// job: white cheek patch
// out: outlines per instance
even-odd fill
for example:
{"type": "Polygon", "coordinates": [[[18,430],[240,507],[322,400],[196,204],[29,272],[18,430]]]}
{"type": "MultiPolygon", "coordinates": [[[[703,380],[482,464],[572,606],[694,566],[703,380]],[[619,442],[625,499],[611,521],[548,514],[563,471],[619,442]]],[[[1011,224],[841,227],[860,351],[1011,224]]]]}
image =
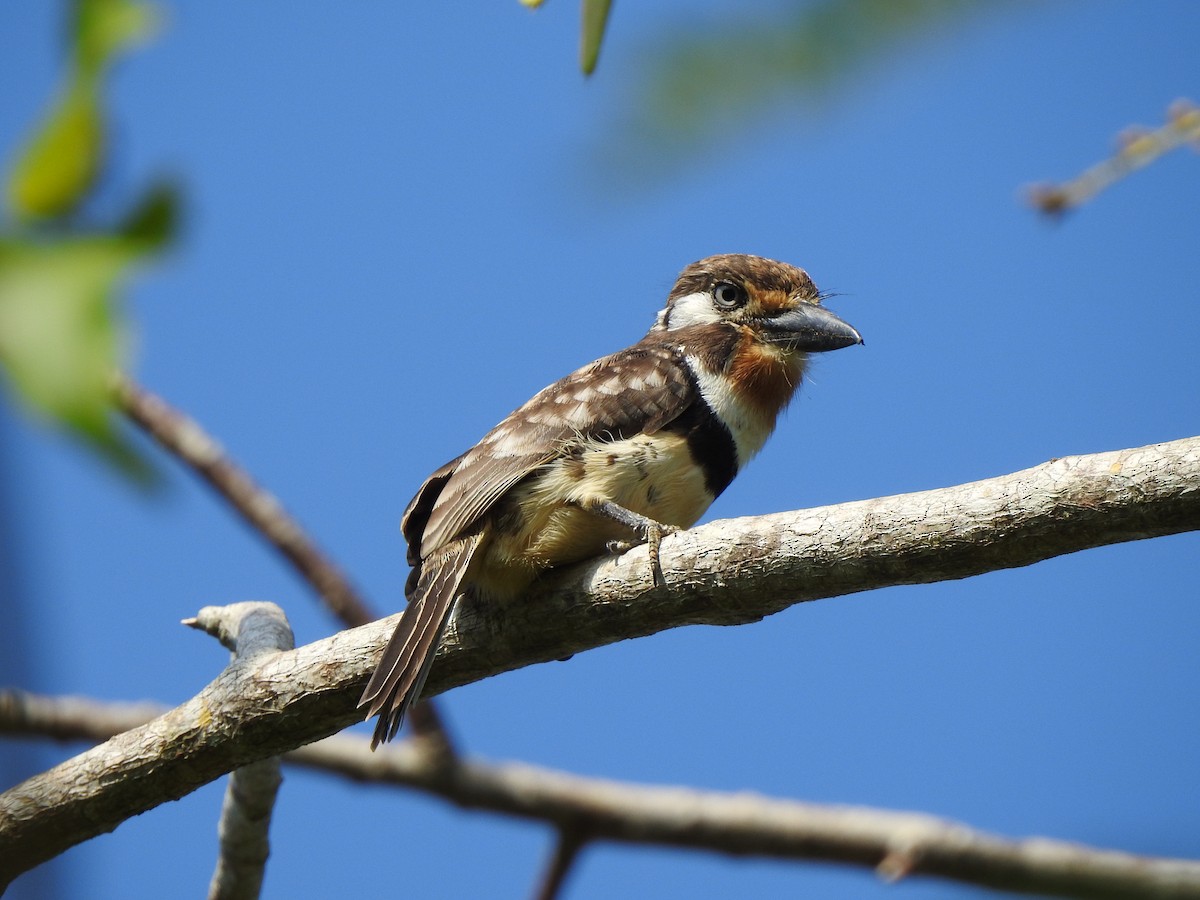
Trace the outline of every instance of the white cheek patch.
{"type": "Polygon", "coordinates": [[[773,417],[769,417],[740,399],[734,391],[728,378],[721,374],[711,372],[695,357],[688,355],[685,360],[693,374],[704,400],[720,421],[728,428],[736,446],[739,471],[762,448],[773,429],[774,424],[773,417]]]}
{"type": "Polygon", "coordinates": [[[713,306],[711,295],[705,292],[697,292],[677,299],[671,306],[667,321],[667,330],[675,330],[693,325],[717,323],[722,320],[721,316],[713,306]]]}

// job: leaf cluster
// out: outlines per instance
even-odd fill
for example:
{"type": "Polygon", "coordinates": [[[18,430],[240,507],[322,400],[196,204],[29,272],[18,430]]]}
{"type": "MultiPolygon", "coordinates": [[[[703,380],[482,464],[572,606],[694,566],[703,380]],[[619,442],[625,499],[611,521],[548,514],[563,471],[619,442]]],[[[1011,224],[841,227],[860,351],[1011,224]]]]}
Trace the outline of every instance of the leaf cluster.
{"type": "Polygon", "coordinates": [[[141,482],[149,481],[151,469],[121,434],[115,423],[110,387],[113,374],[124,367],[131,349],[121,298],[132,274],[169,245],[177,216],[177,193],[167,184],[150,185],[114,223],[87,223],[85,209],[105,168],[107,120],[103,93],[110,71],[122,55],[150,38],[158,21],[152,8],[139,0],[76,0],[73,9],[62,85],[15,158],[5,181],[9,219],[0,231],[0,364],[15,397],[32,412],[62,427],[100,451],[103,457],[141,482]]]}

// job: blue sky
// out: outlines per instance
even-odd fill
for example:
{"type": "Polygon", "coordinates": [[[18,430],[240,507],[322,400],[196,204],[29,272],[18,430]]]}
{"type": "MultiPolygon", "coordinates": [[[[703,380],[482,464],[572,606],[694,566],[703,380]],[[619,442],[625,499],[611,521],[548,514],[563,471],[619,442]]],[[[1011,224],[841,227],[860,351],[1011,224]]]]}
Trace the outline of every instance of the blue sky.
{"type": "MultiPolygon", "coordinates": [[[[421,480],[546,382],[641,337],[684,264],[714,252],[753,252],[803,265],[868,344],[823,358],[765,451],[712,508],[709,519],[753,514],[952,485],[1019,470],[1059,456],[1131,447],[1195,434],[1200,389],[1196,156],[1188,151],[1163,159],[1056,226],[1021,204],[1025,184],[1070,176],[1107,154],[1124,125],[1159,123],[1173,98],[1200,95],[1193,44],[1200,8],[1191,3],[1025,2],[946,19],[871,56],[818,93],[789,92],[677,153],[624,131],[653,54],[695,28],[785,18],[788,4],[622,3],[615,10],[596,76],[578,75],[576,4],[322,4],[266,2],[170,5],[163,36],[120,67],[111,89],[115,157],[96,209],[117,208],[155,174],[176,175],[186,195],[185,230],[170,257],[139,281],[128,308],[137,326],[136,376],[201,421],[310,528],[382,612],[398,609],[406,570],[398,516],[421,480]]],[[[467,751],[604,777],[932,812],[1011,836],[1040,834],[1150,854],[1200,857],[1200,685],[1196,535],[1098,550],[959,582],[887,590],[799,606],[750,627],[680,629],[492,679],[445,695],[441,706],[467,751]]],[[[35,690],[178,703],[198,691],[226,662],[218,644],[176,623],[206,604],[268,598],[285,606],[301,644],[336,628],[288,569],[186,473],[162,459],[168,489],[146,498],[63,439],[6,411],[1,434],[32,610],[26,634],[35,690]]],[[[526,897],[553,843],[546,828],[460,812],[428,799],[292,771],[278,801],[265,897],[396,890],[420,897],[526,897]]],[[[978,891],[922,880],[885,888],[866,871],[604,845],[589,848],[571,877],[571,900],[620,896],[968,897],[978,891]]],[[[146,898],[201,891],[212,869],[221,783],[135,819],[63,857],[59,882],[66,897],[146,898]]],[[[59,11],[47,3],[0,6],[0,147],[9,155],[57,83],[59,11]]],[[[79,748],[47,748],[42,766],[79,748]]]]}

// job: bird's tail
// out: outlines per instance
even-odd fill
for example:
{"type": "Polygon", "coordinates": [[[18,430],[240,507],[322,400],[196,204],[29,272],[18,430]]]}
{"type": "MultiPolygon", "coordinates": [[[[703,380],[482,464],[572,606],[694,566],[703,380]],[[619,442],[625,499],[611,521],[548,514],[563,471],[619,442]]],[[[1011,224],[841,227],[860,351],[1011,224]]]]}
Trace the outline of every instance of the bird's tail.
{"type": "Polygon", "coordinates": [[[359,708],[368,706],[367,716],[380,715],[371,744],[372,749],[395,736],[409,707],[421,693],[472,557],[481,540],[481,535],[476,534],[453,543],[423,564],[418,582],[379,663],[358,704],[359,708]]]}

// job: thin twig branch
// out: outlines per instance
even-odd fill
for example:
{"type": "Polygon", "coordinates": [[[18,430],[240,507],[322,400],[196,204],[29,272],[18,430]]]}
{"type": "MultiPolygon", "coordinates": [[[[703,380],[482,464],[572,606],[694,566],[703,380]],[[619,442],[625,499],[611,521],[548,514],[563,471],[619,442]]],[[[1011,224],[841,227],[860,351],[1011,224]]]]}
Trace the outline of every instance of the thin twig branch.
{"type": "Polygon", "coordinates": [[[1186,100],[1176,100],[1168,111],[1167,122],[1157,129],[1131,128],[1120,136],[1118,150],[1115,155],[1092,166],[1072,180],[1059,184],[1037,185],[1028,190],[1030,202],[1041,212],[1053,216],[1059,216],[1089,201],[1102,191],[1135,171],[1148,165],[1168,152],[1189,143],[1200,144],[1200,108],[1186,100]]]}
{"type": "MultiPolygon", "coordinates": [[[[755,621],[798,602],[900,584],[927,583],[1028,564],[1085,548],[1200,529],[1200,437],[1141,448],[1061,459],[1021,472],[957,487],[760,517],[720,521],[666,538],[661,549],[665,585],[654,584],[644,547],[546,578],[520,602],[503,609],[466,607],[449,633],[425,688],[430,695],[521,666],[553,660],[597,646],[691,623],[734,624],[755,621]]],[[[177,798],[235,768],[332,734],[358,718],[353,705],[395,623],[385,619],[243,667],[231,667],[191,700],[150,723],[116,737],[0,795],[0,886],[22,871],[163,802],[177,798]]]]}
{"type": "MultiPolygon", "coordinates": [[[[890,881],[910,875],[935,876],[992,888],[1073,897],[1200,897],[1200,862],[1146,858],[1041,838],[1009,840],[928,815],[863,808],[811,804],[747,794],[628,784],[578,776],[521,764],[497,764],[475,759],[440,760],[413,740],[371,752],[366,737],[337,735],[285,754],[285,762],[363,782],[383,783],[420,790],[459,805],[553,824],[569,840],[561,840],[541,889],[560,881],[581,838],[672,846],[726,854],[837,862],[873,868],[890,881]]],[[[0,730],[47,734],[62,739],[102,739],[110,728],[132,727],[150,711],[143,705],[99,703],[74,699],[49,698],[14,693],[0,695],[0,730]]]]}
{"type": "MultiPolygon", "coordinates": [[[[379,617],[359,595],[339,566],[328,557],[275,497],[256,483],[198,423],[125,375],[117,374],[113,380],[113,394],[120,409],[166,450],[192,469],[236,510],[249,525],[282,554],[334,614],[349,628],[375,621],[379,617]]],[[[439,742],[446,753],[455,753],[453,743],[434,704],[428,701],[415,706],[410,715],[410,728],[439,742]]]]}
{"type": "MultiPolygon", "coordinates": [[[[365,739],[339,735],[285,757],[291,762],[341,771],[348,776],[405,784],[441,796],[465,808],[485,809],[555,823],[562,830],[595,839],[696,849],[731,855],[834,862],[869,867],[891,881],[909,875],[935,876],[998,889],[1068,897],[1101,898],[1200,898],[1200,861],[1147,858],[1044,838],[1006,839],[929,815],[781,800],[754,794],[694,790],[689,788],[632,785],[572,775],[520,764],[492,764],[460,759],[448,767],[430,760],[409,743],[372,753],[365,739]]],[[[561,862],[570,863],[568,856],[560,846],[561,862]]]]}
{"type": "MultiPolygon", "coordinates": [[[[209,885],[208,900],[255,900],[259,898],[269,852],[269,827],[282,777],[279,757],[269,757],[249,764],[230,773],[218,827],[219,845],[218,861],[209,885]]],[[[282,609],[272,602],[242,602],[219,607],[205,607],[193,618],[183,620],[183,624],[203,631],[215,637],[232,652],[231,665],[252,660],[260,655],[294,649],[293,632],[282,609]]]]}
{"type": "Polygon", "coordinates": [[[360,626],[378,617],[359,596],[339,567],[326,555],[287,512],[277,498],[256,484],[249,474],[230,458],[221,446],[193,420],[125,375],[117,375],[112,385],[117,404],[127,417],[143,429],[162,447],[190,467],[234,508],[252,528],[256,530],[284,556],[338,618],[349,627],[360,626]]]}
{"type": "Polygon", "coordinates": [[[560,825],[552,855],[533,896],[537,900],[557,900],[565,884],[566,878],[587,841],[584,832],[577,826],[560,825]]]}

